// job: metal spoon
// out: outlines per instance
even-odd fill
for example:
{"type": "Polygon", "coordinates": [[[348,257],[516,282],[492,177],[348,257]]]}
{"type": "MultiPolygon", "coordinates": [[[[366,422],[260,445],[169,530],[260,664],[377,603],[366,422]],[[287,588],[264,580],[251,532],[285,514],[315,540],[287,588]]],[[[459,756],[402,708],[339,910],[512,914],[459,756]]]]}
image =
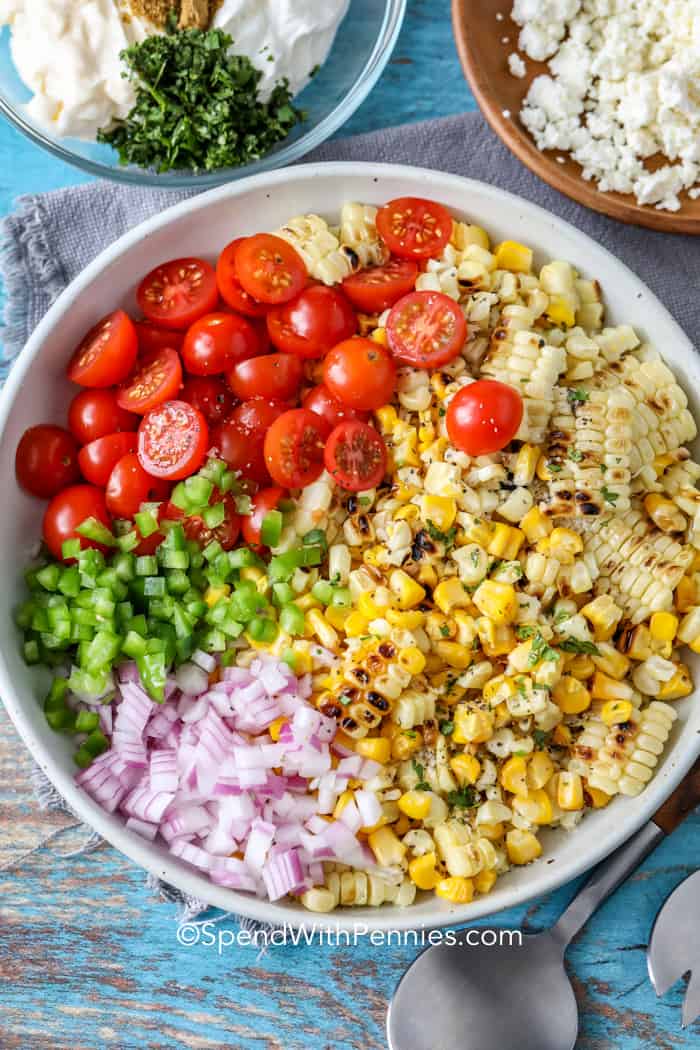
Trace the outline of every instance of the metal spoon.
{"type": "Polygon", "coordinates": [[[645,826],[597,868],[551,930],[522,937],[522,944],[491,947],[444,943],[427,949],[417,958],[399,982],[389,1008],[387,1027],[390,1050],[500,1050],[511,1045],[521,1050],[573,1050],[578,1032],[578,1011],[573,989],[564,967],[564,955],[568,944],[600,905],[700,800],[700,760],[665,804],[645,826]]]}

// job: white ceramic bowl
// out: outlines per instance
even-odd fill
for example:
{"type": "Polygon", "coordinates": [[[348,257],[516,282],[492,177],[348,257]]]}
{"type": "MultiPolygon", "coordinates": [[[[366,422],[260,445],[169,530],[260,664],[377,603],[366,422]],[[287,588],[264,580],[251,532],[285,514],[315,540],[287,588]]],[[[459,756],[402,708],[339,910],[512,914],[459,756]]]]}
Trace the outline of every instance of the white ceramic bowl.
{"type": "MultiPolygon", "coordinates": [[[[0,520],[0,695],[31,754],[78,815],[136,863],[177,887],[216,906],[256,919],[311,927],[316,919],[293,902],[269,903],[216,886],[159,847],[126,830],[120,818],[106,814],[74,785],[70,741],[49,730],[39,703],[46,682],[23,664],[11,611],[22,595],[21,566],[37,543],[43,505],[19,491],[14,478],[14,452],[21,433],[29,424],[64,420],[70,392],[63,370],[71,350],[94,320],[116,306],[133,307],[135,281],[162,260],[183,255],[214,256],[232,237],[274,228],[293,215],[311,211],[336,217],[344,200],[378,203],[404,195],[427,196],[443,202],[456,214],[484,226],[496,242],[509,237],[533,246],[538,262],[550,257],[571,260],[585,277],[596,278],[602,286],[611,322],[631,321],[643,336],[660,349],[686,390],[696,416],[700,405],[700,362],[689,341],[658,300],[621,262],[577,230],[532,204],[488,185],[426,170],[370,164],[331,164],[296,167],[243,180],[179,204],[127,234],[99,257],[64,292],[40,324],[12,370],[0,401],[0,486],[6,506],[0,520]]],[[[653,814],[691,765],[700,749],[700,708],[692,696],[678,705],[680,716],[655,777],[640,798],[615,800],[608,808],[591,813],[573,833],[548,832],[543,859],[500,878],[494,892],[468,906],[452,907],[430,895],[404,910],[391,907],[338,910],[329,920],[342,929],[359,922],[371,929],[403,929],[466,922],[530,900],[563,884],[606,856],[653,814]]],[[[690,655],[696,674],[700,671],[700,658],[690,655]]]]}

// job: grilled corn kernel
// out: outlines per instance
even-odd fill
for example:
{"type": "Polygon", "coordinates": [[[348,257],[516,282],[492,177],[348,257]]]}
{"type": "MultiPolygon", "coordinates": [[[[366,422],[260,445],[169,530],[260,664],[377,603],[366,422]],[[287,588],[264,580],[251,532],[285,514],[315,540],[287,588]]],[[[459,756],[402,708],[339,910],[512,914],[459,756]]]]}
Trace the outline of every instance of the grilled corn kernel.
{"type": "Polygon", "coordinates": [[[500,243],[495,249],[496,268],[519,273],[530,273],[533,259],[533,253],[531,249],[518,242],[506,240],[500,243]]]}
{"type": "Polygon", "coordinates": [[[521,756],[513,755],[506,761],[501,769],[499,779],[502,787],[513,794],[524,797],[528,795],[529,790],[527,780],[527,762],[525,758],[521,756]]]}
{"type": "Polygon", "coordinates": [[[410,646],[399,651],[398,660],[400,667],[412,675],[420,674],[424,669],[426,664],[426,660],[421,650],[414,646],[410,646]]]}
{"type": "Polygon", "coordinates": [[[386,328],[382,327],[378,327],[372,331],[370,338],[384,346],[388,346],[388,341],[386,328]]]}
{"type": "Polygon", "coordinates": [[[423,741],[422,734],[415,730],[410,730],[401,732],[394,736],[391,742],[391,748],[392,758],[398,761],[405,761],[413,754],[423,746],[423,741]]]}
{"type": "Polygon", "coordinates": [[[369,834],[368,839],[369,846],[372,850],[379,865],[386,867],[393,865],[401,865],[406,853],[406,847],[397,837],[391,827],[383,826],[369,834]]]}
{"type": "Polygon", "coordinates": [[[383,434],[391,434],[398,420],[397,414],[394,408],[390,405],[385,405],[375,411],[375,417],[383,434]]]}
{"type": "Polygon", "coordinates": [[[651,519],[658,528],[665,532],[680,532],[686,529],[686,519],[674,502],[656,493],[648,493],[643,500],[644,507],[651,519]]]}
{"type": "Polygon", "coordinates": [[[476,625],[474,618],[463,610],[457,609],[453,612],[453,616],[457,629],[456,640],[463,645],[471,648],[477,636],[476,625]]]}
{"type": "Polygon", "coordinates": [[[457,607],[466,607],[471,604],[470,597],[467,591],[458,577],[452,577],[443,580],[438,584],[433,593],[433,600],[443,613],[447,614],[457,607]]]}
{"type": "Polygon", "coordinates": [[[346,790],[338,797],[333,813],[334,819],[338,819],[348,804],[354,801],[354,793],[350,790],[346,790]]]}
{"type": "Polygon", "coordinates": [[[554,729],[552,735],[552,742],[555,746],[562,747],[570,747],[572,742],[572,735],[569,727],[559,723],[554,729]]]}
{"type": "Polygon", "coordinates": [[[527,796],[515,796],[513,803],[513,808],[515,812],[529,822],[538,825],[545,825],[551,823],[553,816],[553,809],[551,800],[547,792],[541,789],[536,789],[529,792],[527,796]]]}
{"type": "Polygon", "coordinates": [[[418,576],[418,581],[422,584],[424,584],[431,588],[435,587],[438,582],[438,577],[435,567],[430,563],[426,562],[422,562],[419,569],[418,576]]]}
{"type": "Polygon", "coordinates": [[[479,617],[476,622],[477,633],[484,653],[490,657],[502,655],[508,653],[515,647],[516,641],[514,633],[508,625],[497,625],[487,617],[479,617]]]}
{"type": "Polygon", "coordinates": [[[484,869],[474,877],[473,881],[475,889],[478,893],[484,895],[490,892],[498,878],[497,873],[492,870],[484,869]]]}
{"type": "Polygon", "coordinates": [[[401,611],[390,608],[386,610],[385,617],[392,626],[406,630],[412,631],[422,626],[425,621],[425,614],[418,610],[413,610],[401,611]]]}
{"type": "Polygon", "coordinates": [[[603,808],[610,802],[613,796],[598,788],[593,787],[587,783],[585,785],[585,793],[590,798],[591,804],[594,809],[603,808]]]}
{"type": "Polygon", "coordinates": [[[548,754],[543,751],[536,751],[531,756],[527,764],[527,780],[528,788],[535,790],[543,789],[555,773],[555,766],[548,754]]]}
{"type": "Polygon", "coordinates": [[[487,549],[492,556],[506,560],[514,560],[517,556],[525,537],[524,533],[518,528],[499,523],[497,523],[487,549]]]}
{"type": "Polygon", "coordinates": [[[516,694],[517,690],[516,686],[512,678],[501,674],[493,677],[484,686],[482,692],[483,699],[491,706],[495,706],[507,700],[516,694]]]}
{"type": "Polygon", "coordinates": [[[450,760],[449,765],[457,780],[460,785],[473,785],[479,777],[481,772],[481,764],[475,756],[465,753],[453,756],[450,760]]]}
{"type": "Polygon", "coordinates": [[[328,623],[322,613],[317,609],[311,609],[306,615],[306,624],[317,638],[321,645],[328,649],[335,650],[338,645],[338,635],[334,628],[328,623]]]}
{"type": "Polygon", "coordinates": [[[591,703],[591,694],[578,679],[565,673],[555,685],[552,692],[553,700],[564,714],[578,714],[587,709],[591,703]]]}
{"type": "Polygon", "coordinates": [[[435,888],[440,880],[440,876],[436,870],[437,862],[436,852],[432,851],[413,859],[408,866],[408,874],[413,883],[421,890],[431,890],[435,888]]]}
{"type": "Polygon", "coordinates": [[[340,607],[330,606],[325,609],[325,618],[331,626],[337,630],[344,630],[346,620],[352,614],[349,609],[340,607]]]}
{"type": "Polygon", "coordinates": [[[288,721],[287,717],[282,716],[273,721],[268,728],[271,739],[275,742],[279,741],[282,728],[288,721]]]}
{"type": "MultiPolygon", "coordinates": [[[[528,486],[534,479],[537,464],[540,454],[540,448],[530,444],[523,444],[517,454],[513,468],[513,483],[518,486],[528,486]]],[[[528,516],[534,512],[540,514],[534,506],[525,516],[521,522],[520,527],[525,531],[523,523],[528,516]]]]}
{"type": "Polygon", "coordinates": [[[629,631],[625,631],[621,640],[620,645],[626,655],[631,659],[637,661],[643,661],[652,655],[651,642],[651,635],[647,625],[640,624],[629,631]]]}
{"type": "Polygon", "coordinates": [[[357,611],[368,621],[384,616],[384,611],[373,599],[369,593],[365,592],[360,594],[357,600],[357,611]]]}
{"type": "Polygon", "coordinates": [[[675,608],[681,613],[688,613],[698,602],[699,596],[694,577],[686,575],[681,578],[676,588],[675,595],[675,608]]]}
{"type": "Polygon", "coordinates": [[[413,504],[408,503],[398,509],[393,516],[395,520],[403,520],[412,521],[419,518],[419,509],[413,504]]]}
{"type": "Polygon", "coordinates": [[[624,700],[611,700],[603,704],[600,713],[601,720],[608,726],[619,725],[628,721],[632,713],[633,709],[631,702],[624,700]]]}
{"type": "Polygon", "coordinates": [[[609,642],[599,642],[597,646],[598,651],[592,656],[591,661],[597,669],[614,678],[620,680],[626,676],[630,668],[631,662],[624,654],[620,652],[609,642]]]}
{"type": "Polygon", "coordinates": [[[440,531],[447,532],[455,521],[457,506],[454,498],[449,497],[425,494],[421,500],[421,514],[424,521],[430,522],[440,531]]]}
{"type": "Polygon", "coordinates": [[[675,639],[679,624],[678,618],[674,615],[668,612],[657,612],[652,615],[649,623],[649,627],[652,638],[659,641],[667,642],[671,642],[675,639]]]}
{"type": "Polygon", "coordinates": [[[457,876],[453,876],[439,881],[434,889],[437,896],[452,903],[459,904],[466,904],[472,901],[474,893],[474,884],[471,879],[457,876]]]}
{"type": "Polygon", "coordinates": [[[506,850],[511,863],[517,865],[524,865],[538,858],[542,853],[542,847],[536,836],[532,832],[513,828],[506,834],[506,850]]]}
{"type": "Polygon", "coordinates": [[[472,664],[473,652],[456,642],[442,639],[435,643],[435,650],[439,657],[449,666],[458,670],[465,670],[472,664]]]}
{"type": "Polygon", "coordinates": [[[391,741],[384,737],[366,737],[355,742],[354,750],[365,758],[371,759],[381,764],[385,764],[389,762],[391,755],[391,741]]]}
{"type": "Polygon", "coordinates": [[[692,693],[693,685],[689,670],[685,665],[679,663],[677,672],[668,681],[661,683],[658,695],[658,700],[673,700],[680,699],[692,693]]]}
{"type": "Polygon", "coordinates": [[[205,591],[204,599],[207,605],[211,608],[223,597],[227,597],[230,593],[231,589],[229,585],[223,584],[218,586],[211,586],[205,591]]]}
{"type": "Polygon", "coordinates": [[[629,700],[633,695],[633,691],[631,686],[625,682],[621,682],[606,675],[600,671],[595,671],[591,685],[591,694],[593,698],[597,700],[629,700]]]}
{"type": "Polygon", "coordinates": [[[419,604],[425,599],[426,593],[423,587],[419,584],[403,570],[396,568],[391,574],[389,581],[390,589],[396,597],[400,609],[404,610],[409,609],[419,604]]]}
{"type": "Polygon", "coordinates": [[[362,637],[368,634],[369,630],[369,620],[359,612],[354,611],[344,620],[343,629],[348,637],[362,637]]]}
{"type": "Polygon", "coordinates": [[[520,523],[520,527],[529,543],[533,544],[542,539],[547,537],[552,531],[552,523],[542,513],[537,506],[530,509],[520,523]]]}
{"type": "Polygon", "coordinates": [[[304,892],[300,898],[304,907],[313,912],[318,913],[328,913],[334,910],[337,902],[335,894],[329,889],[322,887],[315,887],[304,892]]]}
{"type": "Polygon", "coordinates": [[[295,673],[300,674],[304,674],[309,673],[312,669],[313,663],[311,653],[311,646],[309,642],[305,640],[299,640],[292,643],[291,647],[294,654],[295,664],[295,673]]]}
{"type": "Polygon", "coordinates": [[[454,728],[452,736],[453,742],[458,744],[475,743],[483,743],[490,739],[493,734],[493,718],[491,714],[478,708],[471,708],[461,702],[454,710],[454,728]]]}
{"type": "Polygon", "coordinates": [[[612,637],[622,616],[622,611],[609,595],[600,595],[581,608],[580,612],[593,626],[596,640],[607,641],[612,637]]]}
{"type": "Polygon", "coordinates": [[[586,654],[574,654],[566,663],[566,672],[573,677],[583,681],[591,677],[595,670],[595,666],[590,656],[586,654]]]}
{"type": "Polygon", "coordinates": [[[422,820],[427,817],[430,812],[431,806],[431,792],[419,790],[411,790],[403,794],[398,801],[398,806],[401,812],[407,816],[412,820],[422,820]]]}
{"type": "Polygon", "coordinates": [[[536,475],[539,480],[546,481],[551,481],[553,476],[549,470],[547,455],[541,454],[536,469],[536,475]]]}
{"type": "Polygon", "coordinates": [[[562,564],[573,564],[575,555],[583,552],[583,543],[580,535],[572,530],[565,528],[556,527],[549,536],[549,554],[562,564]]]}
{"type": "Polygon", "coordinates": [[[577,773],[564,770],[559,773],[557,783],[557,803],[562,810],[569,811],[576,811],[582,809],[584,804],[583,784],[580,775],[577,773]]]}
{"type": "Polygon", "coordinates": [[[508,624],[514,621],[518,613],[518,603],[515,588],[510,584],[505,584],[490,580],[485,580],[479,586],[473,596],[473,601],[481,613],[488,617],[498,624],[508,624]]]}
{"type": "Polygon", "coordinates": [[[568,298],[562,295],[555,294],[549,296],[549,303],[545,312],[547,317],[556,325],[560,325],[569,328],[574,326],[576,321],[575,313],[568,298]]]}

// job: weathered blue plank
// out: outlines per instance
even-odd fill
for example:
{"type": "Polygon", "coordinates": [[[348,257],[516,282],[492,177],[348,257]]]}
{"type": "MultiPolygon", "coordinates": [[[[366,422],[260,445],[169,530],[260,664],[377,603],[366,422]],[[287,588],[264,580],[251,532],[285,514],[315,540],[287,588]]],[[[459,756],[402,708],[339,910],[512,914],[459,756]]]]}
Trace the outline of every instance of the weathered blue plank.
{"type": "MultiPolygon", "coordinates": [[[[176,940],[173,907],[150,899],[142,872],[109,848],[77,860],[64,860],[54,852],[76,846],[71,831],[53,841],[53,850],[40,845],[69,821],[37,812],[30,800],[27,759],[0,709],[0,1050],[221,1050],[383,1050],[385,1005],[396,981],[417,952],[410,947],[373,947],[366,943],[350,948],[306,945],[271,948],[262,959],[252,947],[226,947],[220,957],[212,946],[181,947],[176,940]]],[[[681,984],[658,1003],[646,976],[644,949],[654,915],[668,892],[700,864],[700,818],[695,817],[663,845],[592,921],[568,953],[581,1007],[581,1050],[682,1050],[700,1045],[700,1024],[683,1033],[680,1028],[681,984]]],[[[360,132],[395,123],[449,114],[474,107],[454,52],[447,0],[409,0],[409,14],[393,59],[377,88],[345,129],[360,132]]],[[[6,212],[17,193],[50,189],[86,180],[81,174],[45,155],[4,124],[0,125],[0,213],[6,212]]],[[[553,922],[574,890],[571,886],[550,898],[498,918],[501,925],[538,927],[553,922]]]]}

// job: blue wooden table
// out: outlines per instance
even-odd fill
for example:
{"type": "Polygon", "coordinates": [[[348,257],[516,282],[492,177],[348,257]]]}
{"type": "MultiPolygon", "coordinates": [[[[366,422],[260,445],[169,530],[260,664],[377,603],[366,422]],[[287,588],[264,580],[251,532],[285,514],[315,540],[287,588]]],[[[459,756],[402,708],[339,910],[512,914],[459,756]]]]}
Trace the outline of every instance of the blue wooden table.
{"type": "MultiPolygon", "coordinates": [[[[32,801],[28,777],[30,763],[0,707],[0,1050],[223,1050],[383,1050],[386,1002],[399,976],[417,952],[411,947],[373,947],[366,942],[349,948],[324,945],[273,947],[261,958],[252,946],[183,947],[176,940],[175,907],[149,896],[144,873],[110,847],[73,860],[62,856],[81,842],[68,817],[40,813],[32,801]]],[[[700,864],[700,816],[690,819],[601,910],[572,947],[568,955],[581,1013],[580,1050],[674,1050],[700,1046],[700,1024],[683,1033],[679,1025],[682,984],[658,1002],[647,979],[644,950],[653,917],[669,891],[700,864]]],[[[377,88],[345,129],[355,132],[474,108],[454,53],[447,0],[409,0],[409,14],[394,57],[377,88]]],[[[3,123],[0,127],[0,213],[6,213],[17,193],[51,189],[86,180],[79,173],[43,154],[3,123]]],[[[553,921],[574,891],[571,885],[553,896],[498,918],[499,924],[534,929],[553,921]]]]}

